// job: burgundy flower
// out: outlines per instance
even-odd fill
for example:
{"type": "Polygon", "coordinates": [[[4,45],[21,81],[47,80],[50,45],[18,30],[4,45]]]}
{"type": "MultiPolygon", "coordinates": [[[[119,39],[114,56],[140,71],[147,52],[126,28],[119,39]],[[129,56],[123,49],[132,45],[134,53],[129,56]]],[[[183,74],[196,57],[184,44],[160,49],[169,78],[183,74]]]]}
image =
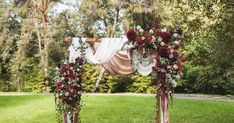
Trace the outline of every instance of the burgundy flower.
{"type": "Polygon", "coordinates": [[[157,70],[158,69],[154,66],[153,65],[152,69],[155,73],[157,70]]]}
{"type": "Polygon", "coordinates": [[[148,37],[143,41],[147,44],[150,44],[152,40],[152,37],[148,37]]]}
{"type": "Polygon", "coordinates": [[[137,32],[136,34],[135,30],[132,29],[128,30],[128,32],[126,34],[129,41],[135,41],[136,36],[137,38],[137,32]]]}
{"type": "Polygon", "coordinates": [[[166,32],[156,32],[156,35],[160,36],[162,38],[162,42],[163,41],[166,43],[170,42],[172,37],[172,34],[168,31],[166,32]]]}
{"type": "Polygon", "coordinates": [[[56,91],[58,92],[61,88],[62,83],[60,82],[59,81],[56,85],[56,91]]]}
{"type": "Polygon", "coordinates": [[[90,77],[88,76],[87,75],[86,80],[90,80],[90,77]]]}
{"type": "Polygon", "coordinates": [[[180,60],[181,62],[185,62],[186,60],[186,58],[181,57],[180,60]]]}
{"type": "Polygon", "coordinates": [[[75,78],[75,75],[72,73],[71,72],[68,76],[68,78],[73,79],[75,78]]]}
{"type": "Polygon", "coordinates": [[[82,74],[80,73],[76,76],[80,79],[82,79],[82,74]]]}
{"type": "Polygon", "coordinates": [[[155,58],[158,62],[160,60],[160,56],[156,56],[155,58]]]}
{"type": "Polygon", "coordinates": [[[172,60],[174,61],[178,59],[179,55],[180,54],[176,51],[172,51],[174,52],[172,53],[173,57],[172,60]]]}
{"type": "Polygon", "coordinates": [[[165,47],[161,47],[158,51],[158,53],[160,56],[166,58],[164,57],[168,57],[169,53],[169,49],[165,47]]]}
{"type": "Polygon", "coordinates": [[[142,38],[138,37],[136,37],[136,41],[140,44],[144,43],[142,42],[142,38]]]}

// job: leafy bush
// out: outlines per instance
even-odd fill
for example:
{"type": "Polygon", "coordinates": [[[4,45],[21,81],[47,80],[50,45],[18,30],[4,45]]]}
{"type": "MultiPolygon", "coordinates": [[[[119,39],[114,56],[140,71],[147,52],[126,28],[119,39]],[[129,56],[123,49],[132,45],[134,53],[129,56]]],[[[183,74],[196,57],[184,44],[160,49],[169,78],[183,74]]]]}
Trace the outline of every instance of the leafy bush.
{"type": "Polygon", "coordinates": [[[24,91],[37,92],[42,92],[43,90],[43,77],[44,79],[42,70],[37,66],[35,65],[31,67],[33,68],[32,69],[26,72],[24,78],[25,78],[24,82],[25,80],[25,86],[24,91]]]}

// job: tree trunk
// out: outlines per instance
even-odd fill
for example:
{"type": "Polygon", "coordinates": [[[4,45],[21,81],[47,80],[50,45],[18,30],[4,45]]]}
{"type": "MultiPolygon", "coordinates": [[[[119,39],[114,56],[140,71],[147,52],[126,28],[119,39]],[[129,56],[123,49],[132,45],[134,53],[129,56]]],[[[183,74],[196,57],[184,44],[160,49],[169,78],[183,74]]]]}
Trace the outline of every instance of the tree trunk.
{"type": "Polygon", "coordinates": [[[100,73],[97,80],[95,85],[92,91],[92,92],[96,92],[98,87],[99,87],[100,82],[104,74],[105,70],[105,68],[101,66],[100,71],[100,73]]]}
{"type": "Polygon", "coordinates": [[[42,8],[42,12],[43,24],[43,28],[44,44],[44,49],[43,54],[44,58],[43,61],[44,59],[43,65],[44,75],[45,91],[49,92],[50,90],[49,86],[48,88],[48,82],[49,84],[48,79],[48,75],[49,77],[48,70],[48,47],[47,32],[47,26],[46,11],[46,0],[42,0],[42,6],[41,4],[42,8]]]}
{"type": "Polygon", "coordinates": [[[21,84],[19,76],[17,79],[17,92],[21,92],[21,84]]]}

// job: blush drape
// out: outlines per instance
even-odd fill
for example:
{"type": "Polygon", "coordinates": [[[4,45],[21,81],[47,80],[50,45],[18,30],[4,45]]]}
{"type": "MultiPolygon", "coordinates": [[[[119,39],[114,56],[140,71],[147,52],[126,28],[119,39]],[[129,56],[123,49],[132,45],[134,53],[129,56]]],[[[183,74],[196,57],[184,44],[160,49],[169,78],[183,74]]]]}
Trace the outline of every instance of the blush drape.
{"type": "Polygon", "coordinates": [[[111,74],[123,76],[126,76],[133,73],[134,71],[134,70],[131,63],[130,59],[128,57],[127,53],[126,53],[122,51],[118,51],[107,63],[103,64],[103,67],[108,70],[111,74]]]}

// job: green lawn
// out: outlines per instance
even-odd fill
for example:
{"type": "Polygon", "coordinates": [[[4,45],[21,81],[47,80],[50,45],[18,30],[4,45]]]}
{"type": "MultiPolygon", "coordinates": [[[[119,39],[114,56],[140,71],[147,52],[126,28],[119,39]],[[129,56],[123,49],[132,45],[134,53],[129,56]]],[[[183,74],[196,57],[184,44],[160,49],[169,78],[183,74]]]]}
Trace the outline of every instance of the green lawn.
{"type": "MultiPolygon", "coordinates": [[[[154,97],[145,97],[123,96],[83,96],[83,101],[84,105],[81,112],[81,117],[82,123],[153,123],[156,121],[154,120],[155,114],[154,109],[155,101],[154,97]]],[[[0,123],[56,123],[55,111],[54,102],[53,96],[0,96],[0,123]]],[[[170,115],[171,123],[234,123],[234,103],[227,102],[213,101],[196,100],[182,99],[175,99],[173,102],[173,106],[170,107],[170,115]]]]}

